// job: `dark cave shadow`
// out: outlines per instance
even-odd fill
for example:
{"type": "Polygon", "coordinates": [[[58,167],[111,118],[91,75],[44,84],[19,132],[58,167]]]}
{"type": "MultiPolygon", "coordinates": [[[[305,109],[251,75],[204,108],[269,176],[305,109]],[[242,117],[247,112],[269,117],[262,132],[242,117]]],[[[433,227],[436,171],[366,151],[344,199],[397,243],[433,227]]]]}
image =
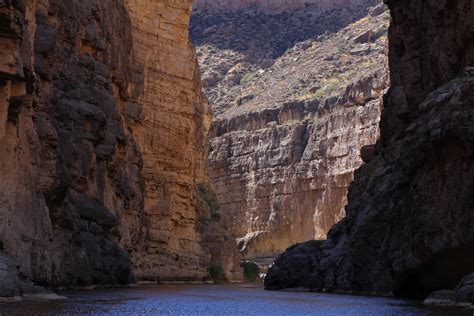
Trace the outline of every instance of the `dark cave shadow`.
{"type": "Polygon", "coordinates": [[[381,2],[377,0],[369,0],[366,5],[333,10],[316,15],[302,11],[284,12],[276,14],[266,14],[255,10],[225,11],[212,11],[194,10],[191,18],[189,34],[194,46],[210,45],[219,49],[226,49],[242,53],[246,56],[249,62],[255,62],[265,59],[276,59],[297,43],[316,39],[323,34],[328,36],[339,31],[354,22],[366,16],[370,8],[381,2]]]}

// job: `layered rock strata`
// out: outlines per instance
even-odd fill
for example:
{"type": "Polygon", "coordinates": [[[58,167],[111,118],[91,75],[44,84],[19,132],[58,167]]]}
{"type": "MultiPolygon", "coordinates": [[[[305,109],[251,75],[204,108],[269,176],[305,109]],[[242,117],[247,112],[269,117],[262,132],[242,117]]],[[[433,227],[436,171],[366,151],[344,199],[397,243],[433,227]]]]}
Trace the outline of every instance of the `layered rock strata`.
{"type": "Polygon", "coordinates": [[[390,50],[390,65],[392,86],[385,99],[381,125],[381,136],[372,159],[357,171],[349,192],[346,218],[331,229],[327,241],[321,242],[313,241],[290,248],[276,260],[265,281],[266,288],[271,289],[305,286],[315,291],[380,294],[422,298],[432,291],[443,289],[453,289],[465,275],[472,273],[474,266],[474,222],[473,204],[474,149],[473,126],[474,80],[470,71],[474,61],[474,7],[471,1],[388,1],[392,16],[392,25],[389,32],[390,50]]]}
{"type": "MultiPolygon", "coordinates": [[[[210,174],[226,222],[237,239],[236,243],[244,258],[255,261],[265,270],[268,262],[292,244],[316,238],[325,238],[330,227],[345,215],[347,189],[353,178],[353,173],[362,163],[361,148],[370,148],[377,140],[382,97],[388,85],[386,61],[386,32],[389,23],[388,14],[383,9],[376,14],[358,18],[362,11],[372,12],[368,6],[354,13],[356,21],[334,32],[298,43],[268,65],[254,60],[254,68],[243,66],[244,61],[227,57],[219,47],[220,34],[210,35],[208,41],[216,54],[211,54],[206,45],[197,47],[203,73],[210,75],[225,63],[224,74],[217,85],[211,84],[205,86],[216,112],[211,131],[209,162],[210,174]]],[[[232,26],[234,21],[219,15],[218,22],[232,26]]],[[[311,21],[307,27],[324,28],[325,19],[320,24],[311,21]]],[[[342,16],[351,21],[343,9],[332,16],[342,16]]],[[[259,47],[248,51],[249,56],[258,55],[259,47]]],[[[196,19],[194,28],[200,28],[202,24],[196,19]]],[[[243,17],[241,23],[246,23],[247,17],[243,17]]],[[[202,38],[198,37],[194,41],[201,42],[202,38]]],[[[287,41],[293,41],[290,33],[287,41]]],[[[229,43],[237,39],[228,38],[229,43]]]]}
{"type": "Polygon", "coordinates": [[[201,92],[199,73],[195,53],[188,39],[188,24],[191,11],[191,1],[93,1],[28,0],[24,1],[0,1],[0,169],[2,176],[0,183],[0,243],[17,267],[20,279],[30,279],[39,284],[55,286],[128,283],[135,280],[202,280],[207,278],[211,257],[199,231],[199,213],[196,198],[198,184],[206,182],[207,135],[211,119],[207,101],[201,92]]]}
{"type": "MultiPolygon", "coordinates": [[[[135,272],[140,279],[199,280],[206,276],[208,265],[208,252],[203,249],[198,231],[199,214],[196,210],[196,192],[197,184],[206,182],[207,135],[211,120],[210,110],[205,97],[201,92],[200,75],[194,50],[188,39],[188,28],[192,1],[151,1],[128,0],[126,4],[132,23],[133,44],[132,55],[135,62],[132,69],[136,75],[130,87],[130,99],[123,107],[134,115],[131,121],[133,133],[140,146],[140,152],[143,158],[143,168],[142,173],[144,184],[143,210],[147,223],[146,235],[142,241],[128,240],[132,249],[132,259],[136,266],[135,272]]],[[[142,230],[143,224],[137,223],[132,226],[142,230]]]]}

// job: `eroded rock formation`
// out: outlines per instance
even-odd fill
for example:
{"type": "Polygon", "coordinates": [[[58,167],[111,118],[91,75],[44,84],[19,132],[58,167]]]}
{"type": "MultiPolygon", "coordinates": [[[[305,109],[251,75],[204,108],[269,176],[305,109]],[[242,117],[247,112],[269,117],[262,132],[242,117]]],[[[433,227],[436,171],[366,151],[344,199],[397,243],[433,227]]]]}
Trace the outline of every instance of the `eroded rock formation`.
{"type": "Polygon", "coordinates": [[[304,13],[288,11],[279,15],[238,12],[234,14],[222,11],[216,14],[196,14],[193,18],[191,29],[204,76],[204,87],[215,113],[211,134],[209,161],[210,173],[224,218],[237,240],[237,244],[245,259],[256,260],[265,270],[272,259],[292,244],[316,238],[325,238],[329,228],[343,217],[348,187],[353,178],[353,173],[362,163],[361,148],[370,149],[377,139],[382,97],[388,85],[386,61],[386,33],[390,18],[382,5],[371,7],[377,0],[350,10],[346,3],[326,16],[311,17],[304,13]]]}
{"type": "Polygon", "coordinates": [[[474,273],[471,273],[463,278],[459,284],[452,290],[442,290],[432,293],[425,299],[423,303],[427,305],[460,306],[459,307],[474,307],[474,273]]]}
{"type": "Polygon", "coordinates": [[[199,71],[194,50],[190,45],[188,38],[188,27],[192,1],[157,1],[147,2],[130,0],[126,2],[132,23],[134,72],[139,74],[139,80],[134,80],[131,90],[132,100],[124,105],[130,107],[130,112],[139,112],[136,124],[131,128],[140,145],[140,152],[143,158],[144,202],[144,213],[149,225],[144,241],[140,244],[132,239],[130,245],[137,250],[132,252],[132,259],[137,265],[136,273],[138,277],[148,279],[201,279],[206,275],[208,266],[208,254],[202,247],[197,229],[198,217],[195,194],[197,184],[206,182],[207,133],[210,127],[211,116],[207,101],[201,91],[199,71]]]}
{"type": "Polygon", "coordinates": [[[79,285],[129,283],[134,280],[202,280],[207,278],[210,255],[199,230],[199,218],[204,215],[197,208],[197,186],[206,183],[207,136],[211,119],[207,101],[201,92],[200,77],[194,50],[187,39],[192,0],[126,1],[104,0],[66,1],[50,0],[0,1],[0,150],[0,241],[18,269],[20,277],[45,285],[79,285]]]}
{"type": "Polygon", "coordinates": [[[400,296],[423,297],[433,290],[453,289],[464,276],[474,270],[474,198],[473,191],[474,161],[473,151],[474,145],[473,128],[474,80],[470,71],[474,63],[474,7],[472,1],[388,1],[392,16],[392,25],[389,32],[390,50],[390,65],[392,86],[385,98],[381,127],[381,138],[377,145],[374,158],[357,171],[349,192],[346,218],[331,229],[327,242],[313,241],[290,248],[276,260],[265,281],[267,289],[277,289],[298,286],[306,286],[313,290],[350,293],[392,294],[400,296]]]}

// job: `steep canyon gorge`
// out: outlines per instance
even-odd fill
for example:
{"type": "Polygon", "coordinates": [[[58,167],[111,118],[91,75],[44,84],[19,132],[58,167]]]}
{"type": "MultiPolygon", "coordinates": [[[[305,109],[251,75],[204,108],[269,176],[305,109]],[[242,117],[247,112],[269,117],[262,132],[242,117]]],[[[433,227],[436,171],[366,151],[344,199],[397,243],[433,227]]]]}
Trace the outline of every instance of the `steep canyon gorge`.
{"type": "Polygon", "coordinates": [[[256,262],[264,273],[266,290],[304,287],[311,291],[424,298],[433,291],[427,302],[474,304],[474,196],[473,125],[474,83],[474,6],[470,0],[241,0],[0,0],[0,298],[49,293],[42,288],[68,288],[132,284],[136,282],[177,282],[242,281],[241,259],[256,262]]]}

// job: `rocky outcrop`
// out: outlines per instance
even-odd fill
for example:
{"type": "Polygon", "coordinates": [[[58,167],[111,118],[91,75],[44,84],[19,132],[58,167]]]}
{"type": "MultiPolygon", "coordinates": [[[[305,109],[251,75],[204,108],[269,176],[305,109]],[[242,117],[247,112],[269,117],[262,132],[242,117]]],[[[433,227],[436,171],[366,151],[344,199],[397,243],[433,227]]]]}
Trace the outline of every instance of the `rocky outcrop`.
{"type": "MultiPolygon", "coordinates": [[[[236,240],[243,257],[257,262],[265,272],[270,261],[292,244],[316,238],[325,238],[329,228],[343,217],[348,187],[353,178],[353,173],[362,163],[360,148],[376,144],[382,97],[388,85],[386,66],[386,32],[389,23],[388,12],[383,11],[378,14],[365,17],[333,33],[314,37],[295,45],[267,66],[256,61],[250,69],[243,66],[244,62],[230,58],[218,48],[220,34],[209,35],[209,43],[216,43],[211,54],[206,45],[197,48],[205,78],[225,63],[228,70],[217,85],[210,84],[205,87],[216,113],[211,130],[209,161],[210,173],[215,191],[221,206],[222,214],[236,240]],[[360,35],[371,30],[378,35],[364,41],[360,40],[360,35]],[[362,50],[357,54],[350,54],[353,49],[362,50]]],[[[315,21],[308,19],[308,28],[322,29],[328,20],[315,21]]],[[[227,25],[235,23],[219,14],[218,20],[227,25]]],[[[351,19],[343,10],[333,14],[347,20],[351,19]]],[[[250,23],[267,19],[260,17],[254,21],[242,17],[241,24],[250,23]]],[[[259,47],[248,51],[249,56],[258,56],[259,47]]],[[[289,41],[295,40],[290,33],[280,37],[289,41]]],[[[255,33],[265,32],[265,22],[263,28],[255,27],[255,33]]],[[[196,30],[203,24],[194,20],[196,30]]],[[[360,8],[352,17],[356,17],[364,10],[360,8]]],[[[252,33],[243,32],[242,39],[252,33]]],[[[200,42],[203,38],[197,37],[193,41],[200,42]]],[[[369,7],[365,7],[365,13],[370,12],[369,7]]]]}
{"type": "Polygon", "coordinates": [[[20,282],[18,277],[16,268],[12,260],[8,257],[1,250],[0,255],[0,297],[9,298],[14,299],[20,295],[20,282]]]}
{"type": "Polygon", "coordinates": [[[191,11],[191,0],[175,1],[80,1],[33,0],[29,1],[0,1],[0,166],[2,177],[0,184],[0,240],[17,267],[20,278],[33,280],[37,284],[52,286],[128,283],[136,280],[202,280],[207,278],[210,255],[199,231],[199,215],[196,196],[198,184],[208,182],[206,173],[207,137],[211,118],[207,101],[201,91],[200,76],[194,51],[188,39],[188,24],[191,11]]]}
{"type": "Polygon", "coordinates": [[[443,290],[432,293],[425,299],[423,303],[427,305],[435,305],[454,306],[452,305],[463,307],[474,307],[474,273],[473,273],[463,278],[454,290],[443,290]]]}
{"type": "Polygon", "coordinates": [[[266,289],[278,289],[297,286],[306,286],[312,290],[345,293],[363,293],[393,295],[408,297],[423,297],[435,290],[454,288],[463,277],[474,270],[473,247],[474,241],[472,179],[474,174],[473,137],[473,123],[474,80],[465,69],[474,64],[474,49],[472,45],[474,35],[473,6],[470,1],[388,1],[392,15],[392,25],[389,33],[390,49],[390,65],[392,86],[385,99],[381,125],[381,138],[377,145],[374,158],[357,171],[349,192],[346,218],[331,229],[327,241],[293,247],[279,257],[270,270],[265,281],[266,289]],[[300,264],[306,268],[301,273],[294,270],[300,264]],[[301,251],[310,247],[310,251],[301,251]]]}
{"type": "Polygon", "coordinates": [[[252,8],[270,13],[275,13],[287,10],[302,10],[319,13],[343,7],[348,7],[361,4],[367,2],[367,0],[195,0],[194,8],[198,10],[239,10],[252,8]]]}

